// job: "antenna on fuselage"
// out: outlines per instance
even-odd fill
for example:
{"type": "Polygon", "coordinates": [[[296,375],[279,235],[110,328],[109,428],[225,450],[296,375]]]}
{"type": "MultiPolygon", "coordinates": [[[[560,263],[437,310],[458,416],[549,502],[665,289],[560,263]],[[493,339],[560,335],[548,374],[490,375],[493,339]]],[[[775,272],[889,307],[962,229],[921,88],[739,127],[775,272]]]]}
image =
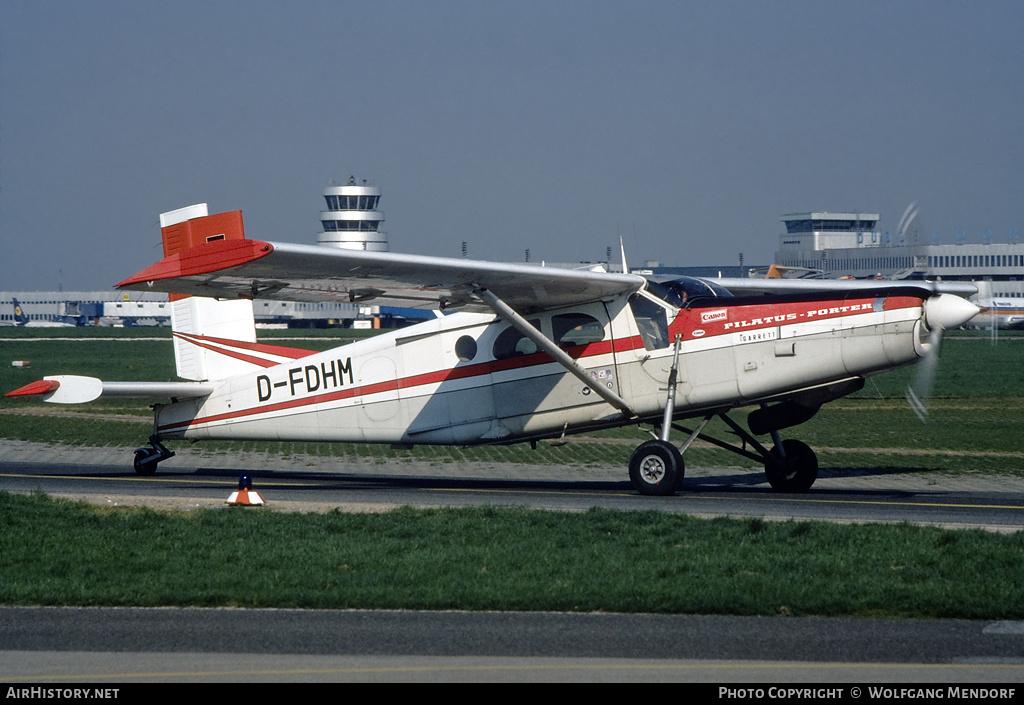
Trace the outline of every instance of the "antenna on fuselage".
{"type": "Polygon", "coordinates": [[[620,246],[621,262],[622,270],[625,275],[629,273],[623,239],[620,234],[620,246]]]}

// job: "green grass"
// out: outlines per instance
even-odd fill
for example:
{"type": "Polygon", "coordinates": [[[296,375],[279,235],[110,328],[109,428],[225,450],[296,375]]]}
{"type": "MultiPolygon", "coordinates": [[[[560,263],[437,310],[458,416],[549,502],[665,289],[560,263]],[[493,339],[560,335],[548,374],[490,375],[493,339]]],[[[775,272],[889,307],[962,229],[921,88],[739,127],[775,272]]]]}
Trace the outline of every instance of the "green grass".
{"type": "Polygon", "coordinates": [[[1024,533],[1005,535],[910,526],[842,526],[821,522],[769,522],[761,520],[698,519],[672,514],[599,510],[577,513],[498,508],[416,510],[408,508],[382,514],[288,514],[259,510],[219,509],[178,512],[101,508],[38,496],[0,495],[0,603],[62,605],[178,605],[314,608],[532,610],[1015,619],[1024,618],[1021,556],[1024,552],[1024,533]]]}
{"type": "MultiPolygon", "coordinates": [[[[995,397],[1024,397],[1024,331],[1003,332],[995,345],[984,333],[953,331],[944,336],[935,383],[934,398],[995,397]]],[[[903,398],[907,384],[918,374],[918,367],[914,365],[869,378],[864,390],[853,396],[861,398],[903,398]]]]}

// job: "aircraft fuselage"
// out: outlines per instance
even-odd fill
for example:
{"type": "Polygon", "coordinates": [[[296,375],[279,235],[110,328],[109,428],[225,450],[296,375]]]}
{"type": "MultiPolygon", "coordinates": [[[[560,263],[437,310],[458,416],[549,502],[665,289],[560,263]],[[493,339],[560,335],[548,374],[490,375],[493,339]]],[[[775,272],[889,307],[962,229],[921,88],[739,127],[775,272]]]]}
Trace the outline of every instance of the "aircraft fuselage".
{"type": "Polygon", "coordinates": [[[471,444],[513,442],[661,418],[676,339],[680,340],[674,418],[698,415],[710,409],[736,407],[799,394],[805,390],[865,376],[910,363],[923,354],[920,339],[922,294],[891,289],[856,293],[701,299],[680,310],[641,294],[525,316],[529,322],[571,356],[593,380],[588,386],[495,314],[456,313],[226,380],[209,396],[156,407],[157,436],[164,439],[264,439],[421,444],[471,444]],[[634,418],[613,407],[592,389],[602,384],[626,402],[634,418]]]}

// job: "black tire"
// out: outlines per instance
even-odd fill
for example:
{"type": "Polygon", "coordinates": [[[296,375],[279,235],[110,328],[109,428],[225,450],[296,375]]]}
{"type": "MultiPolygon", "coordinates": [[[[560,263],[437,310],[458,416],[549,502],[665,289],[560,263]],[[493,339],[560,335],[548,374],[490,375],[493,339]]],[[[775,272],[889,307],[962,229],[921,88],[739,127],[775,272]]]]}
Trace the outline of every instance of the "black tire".
{"type": "Polygon", "coordinates": [[[642,444],[634,451],[629,464],[630,479],[635,489],[642,495],[664,496],[671,495],[681,486],[685,473],[682,455],[674,445],[660,440],[652,440],[642,444]]]}
{"type": "Polygon", "coordinates": [[[159,455],[148,449],[144,448],[138,448],[134,453],[133,465],[135,472],[139,475],[147,476],[155,474],[159,460],[159,455]]]}
{"type": "Polygon", "coordinates": [[[785,452],[784,458],[777,445],[771,452],[772,459],[765,462],[765,473],[768,481],[775,491],[789,493],[802,493],[807,492],[816,480],[818,472],[818,463],[815,452],[804,443],[798,440],[788,439],[782,442],[782,446],[785,452]]]}

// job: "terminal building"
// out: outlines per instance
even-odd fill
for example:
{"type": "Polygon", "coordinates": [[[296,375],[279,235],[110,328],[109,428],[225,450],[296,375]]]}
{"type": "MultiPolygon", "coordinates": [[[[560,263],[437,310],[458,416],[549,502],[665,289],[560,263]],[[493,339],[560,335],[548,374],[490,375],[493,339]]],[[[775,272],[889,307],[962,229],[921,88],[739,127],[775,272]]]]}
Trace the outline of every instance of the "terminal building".
{"type": "Polygon", "coordinates": [[[152,325],[169,325],[170,310],[166,294],[132,293],[131,298],[125,294],[113,291],[23,292],[0,292],[0,325],[54,326],[59,325],[100,325],[106,318],[105,325],[152,325]]]}
{"type": "Polygon", "coordinates": [[[782,217],[786,232],[779,236],[779,248],[775,256],[775,265],[810,275],[828,278],[940,280],[973,282],[979,287],[979,295],[987,297],[1024,297],[1024,244],[1017,241],[1016,231],[1011,231],[1004,243],[995,242],[990,233],[983,234],[980,242],[969,242],[965,232],[958,232],[955,244],[939,244],[935,235],[926,238],[912,228],[913,210],[908,208],[895,233],[878,231],[879,214],[872,213],[840,212],[814,212],[789,214],[782,217]]]}
{"type": "MultiPolygon", "coordinates": [[[[23,325],[30,327],[62,325],[95,326],[169,326],[171,313],[167,295],[155,293],[106,291],[78,292],[0,292],[0,326],[23,325]]],[[[346,303],[309,303],[257,300],[253,304],[254,318],[258,328],[285,327],[298,328],[347,327],[374,327],[374,323],[381,325],[381,314],[378,308],[346,303]]],[[[383,313],[385,326],[388,322],[387,315],[383,313]]]]}

